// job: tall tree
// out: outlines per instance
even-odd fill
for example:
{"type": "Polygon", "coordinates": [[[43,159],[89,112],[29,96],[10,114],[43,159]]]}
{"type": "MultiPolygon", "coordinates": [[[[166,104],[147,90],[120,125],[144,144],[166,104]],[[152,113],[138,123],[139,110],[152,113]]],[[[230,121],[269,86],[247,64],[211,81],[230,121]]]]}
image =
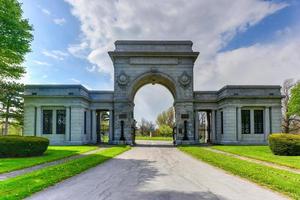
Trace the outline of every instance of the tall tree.
{"type": "Polygon", "coordinates": [[[23,63],[26,52],[27,54],[30,50],[30,44],[33,38],[32,31],[32,26],[29,24],[27,19],[23,19],[22,16],[23,13],[21,8],[21,4],[16,0],[0,0],[0,77],[3,81],[4,78],[14,78],[18,79],[25,73],[25,69],[21,64],[23,63]]]}
{"type": "Polygon", "coordinates": [[[21,78],[25,74],[25,69],[22,65],[25,58],[26,53],[30,52],[30,45],[33,38],[32,31],[32,27],[27,20],[22,17],[23,12],[21,8],[21,4],[16,0],[0,0],[0,107],[0,120],[4,125],[2,123],[4,135],[8,133],[8,124],[22,124],[23,112],[23,100],[21,96],[24,86],[14,81],[21,78]]]}
{"type": "Polygon", "coordinates": [[[293,79],[288,79],[286,80],[285,80],[282,86],[281,92],[284,97],[282,100],[282,106],[283,120],[282,124],[283,132],[285,133],[289,133],[290,131],[292,119],[290,113],[289,115],[289,110],[288,106],[290,99],[291,93],[291,89],[295,84],[293,79]]]}
{"type": "Polygon", "coordinates": [[[11,81],[13,82],[0,82],[0,100],[1,104],[0,113],[0,117],[4,120],[2,120],[4,124],[3,134],[6,135],[8,134],[8,128],[9,124],[14,125],[22,125],[23,121],[23,100],[22,95],[24,88],[23,84],[18,83],[11,81]]]}
{"type": "Polygon", "coordinates": [[[293,115],[300,116],[300,82],[298,82],[291,90],[291,95],[290,100],[288,104],[288,113],[289,115],[293,115]]]}
{"type": "Polygon", "coordinates": [[[299,131],[300,129],[300,117],[299,113],[295,112],[295,108],[297,108],[297,90],[299,83],[295,83],[292,79],[288,79],[284,81],[282,88],[282,95],[283,93],[284,97],[282,100],[282,111],[283,117],[282,124],[283,132],[286,133],[294,133],[299,131]]]}
{"type": "Polygon", "coordinates": [[[157,116],[156,122],[159,127],[163,125],[166,125],[172,128],[174,125],[174,118],[175,114],[174,107],[170,107],[170,108],[165,111],[164,111],[157,116]]]}

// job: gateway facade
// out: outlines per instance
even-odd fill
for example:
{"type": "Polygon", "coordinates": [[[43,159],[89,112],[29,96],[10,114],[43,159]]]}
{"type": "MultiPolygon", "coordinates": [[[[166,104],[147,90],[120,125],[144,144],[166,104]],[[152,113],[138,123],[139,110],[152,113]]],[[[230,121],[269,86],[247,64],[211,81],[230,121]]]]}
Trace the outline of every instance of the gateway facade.
{"type": "Polygon", "coordinates": [[[268,134],[281,131],[281,99],[280,86],[245,85],[241,86],[226,86],[217,91],[194,91],[193,84],[195,78],[193,74],[194,63],[200,53],[192,51],[192,41],[115,41],[115,50],[108,53],[112,60],[114,67],[114,91],[98,91],[88,90],[80,85],[27,85],[25,91],[25,110],[24,135],[32,135],[46,137],[50,139],[51,144],[83,144],[100,142],[100,124],[103,112],[109,113],[109,143],[114,144],[124,143],[131,144],[134,122],[134,96],[139,89],[146,84],[160,84],[168,88],[174,97],[176,142],[180,144],[184,143],[189,144],[199,143],[199,112],[205,112],[207,124],[207,142],[227,144],[262,144],[267,143],[268,134]]]}

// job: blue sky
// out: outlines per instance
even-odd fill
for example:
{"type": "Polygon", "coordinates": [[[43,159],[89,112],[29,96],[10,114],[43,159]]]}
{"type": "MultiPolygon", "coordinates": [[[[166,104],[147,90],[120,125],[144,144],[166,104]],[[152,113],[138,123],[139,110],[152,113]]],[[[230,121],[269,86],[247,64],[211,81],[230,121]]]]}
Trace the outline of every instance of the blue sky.
{"type": "MultiPolygon", "coordinates": [[[[106,52],[113,49],[113,41],[120,39],[188,39],[194,41],[194,50],[200,51],[200,56],[195,64],[194,81],[195,90],[216,90],[227,84],[282,84],[283,80],[289,78],[300,79],[299,69],[300,65],[300,47],[300,1],[295,0],[287,1],[242,1],[224,0],[220,1],[178,0],[154,1],[116,0],[91,0],[87,1],[79,0],[56,1],[50,0],[22,0],[24,13],[24,17],[29,19],[34,28],[34,40],[32,44],[32,52],[28,54],[24,64],[27,68],[27,73],[23,80],[27,84],[82,84],[89,89],[106,90],[113,90],[113,66],[106,52]]],[[[138,92],[135,100],[136,104],[136,115],[138,120],[142,117],[155,121],[156,114],[172,105],[173,100],[171,94],[163,87],[146,86],[138,92]],[[154,100],[152,96],[154,90],[165,95],[154,100]]]]}
{"type": "Polygon", "coordinates": [[[32,52],[28,54],[26,61],[28,76],[25,83],[36,84],[82,84],[91,89],[101,89],[105,90],[113,88],[110,75],[106,73],[101,73],[96,70],[91,70],[95,67],[85,59],[78,58],[72,55],[68,52],[69,45],[78,42],[81,36],[80,27],[80,23],[77,18],[72,15],[70,11],[71,8],[69,4],[63,1],[53,1],[47,0],[43,1],[33,0],[25,0],[23,3],[24,16],[29,19],[34,28],[34,40],[32,44],[32,52]]]}

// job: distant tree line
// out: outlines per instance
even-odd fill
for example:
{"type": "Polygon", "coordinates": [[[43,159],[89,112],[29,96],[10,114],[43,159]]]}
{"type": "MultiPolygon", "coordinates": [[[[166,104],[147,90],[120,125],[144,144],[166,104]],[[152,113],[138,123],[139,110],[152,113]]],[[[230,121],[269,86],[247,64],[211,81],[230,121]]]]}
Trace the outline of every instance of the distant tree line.
{"type": "Polygon", "coordinates": [[[156,120],[156,124],[143,118],[142,119],[138,126],[137,134],[139,135],[146,136],[157,136],[170,137],[172,136],[173,128],[175,122],[174,117],[175,114],[174,109],[175,108],[171,107],[170,108],[165,111],[164,111],[158,115],[156,120]],[[156,126],[157,124],[157,128],[156,126]]]}

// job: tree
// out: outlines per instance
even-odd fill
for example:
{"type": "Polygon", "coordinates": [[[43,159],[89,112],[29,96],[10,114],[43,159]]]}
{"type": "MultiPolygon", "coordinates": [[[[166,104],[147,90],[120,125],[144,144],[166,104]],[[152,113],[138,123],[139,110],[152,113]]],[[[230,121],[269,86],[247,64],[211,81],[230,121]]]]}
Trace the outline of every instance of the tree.
{"type": "Polygon", "coordinates": [[[7,134],[9,124],[16,125],[22,125],[23,121],[23,100],[21,96],[24,86],[16,82],[15,79],[20,79],[25,72],[25,68],[22,66],[26,53],[30,52],[30,45],[33,38],[32,32],[33,28],[29,23],[27,19],[23,19],[22,16],[23,12],[21,8],[21,4],[16,0],[0,0],[0,121],[3,127],[3,134],[7,134]]]}
{"type": "Polygon", "coordinates": [[[284,81],[282,88],[282,94],[284,97],[282,100],[282,105],[283,119],[282,128],[283,126],[283,131],[284,133],[288,133],[290,132],[291,124],[291,118],[289,112],[288,103],[289,105],[291,89],[295,84],[293,80],[294,79],[288,79],[284,81]]]}
{"type": "Polygon", "coordinates": [[[30,44],[33,38],[32,31],[33,30],[31,25],[29,25],[28,20],[21,17],[23,13],[21,8],[21,4],[16,0],[0,0],[0,77],[3,81],[4,78],[12,78],[17,79],[21,77],[25,72],[24,66],[21,66],[24,60],[25,54],[30,51],[30,44]]]}
{"type": "Polygon", "coordinates": [[[160,126],[158,130],[160,136],[167,137],[171,137],[173,133],[173,129],[169,126],[164,124],[160,126]]]}
{"type": "Polygon", "coordinates": [[[294,113],[290,112],[291,107],[290,104],[293,95],[291,93],[295,87],[296,83],[292,80],[294,79],[288,79],[284,81],[282,88],[282,93],[284,96],[284,98],[282,100],[282,111],[283,117],[282,124],[283,132],[286,133],[294,132],[299,130],[300,128],[300,124],[299,115],[298,115],[294,113]]]}
{"type": "Polygon", "coordinates": [[[298,82],[291,90],[291,95],[290,100],[288,104],[288,113],[291,117],[293,115],[300,116],[300,82],[298,82]]]}
{"type": "Polygon", "coordinates": [[[3,134],[6,135],[8,134],[8,128],[9,124],[14,125],[22,125],[23,123],[23,101],[22,94],[24,90],[24,85],[13,81],[9,82],[5,82],[1,81],[0,84],[0,103],[1,101],[0,116],[4,124],[3,134]]]}
{"type": "Polygon", "coordinates": [[[147,119],[142,118],[141,122],[139,126],[139,131],[142,136],[149,135],[150,135],[150,132],[153,132],[155,129],[155,124],[150,121],[145,120],[147,119]]]}
{"type": "Polygon", "coordinates": [[[175,114],[174,107],[170,107],[170,108],[165,111],[164,111],[157,116],[156,122],[159,127],[163,125],[167,125],[172,128],[174,125],[174,118],[175,114]]]}

